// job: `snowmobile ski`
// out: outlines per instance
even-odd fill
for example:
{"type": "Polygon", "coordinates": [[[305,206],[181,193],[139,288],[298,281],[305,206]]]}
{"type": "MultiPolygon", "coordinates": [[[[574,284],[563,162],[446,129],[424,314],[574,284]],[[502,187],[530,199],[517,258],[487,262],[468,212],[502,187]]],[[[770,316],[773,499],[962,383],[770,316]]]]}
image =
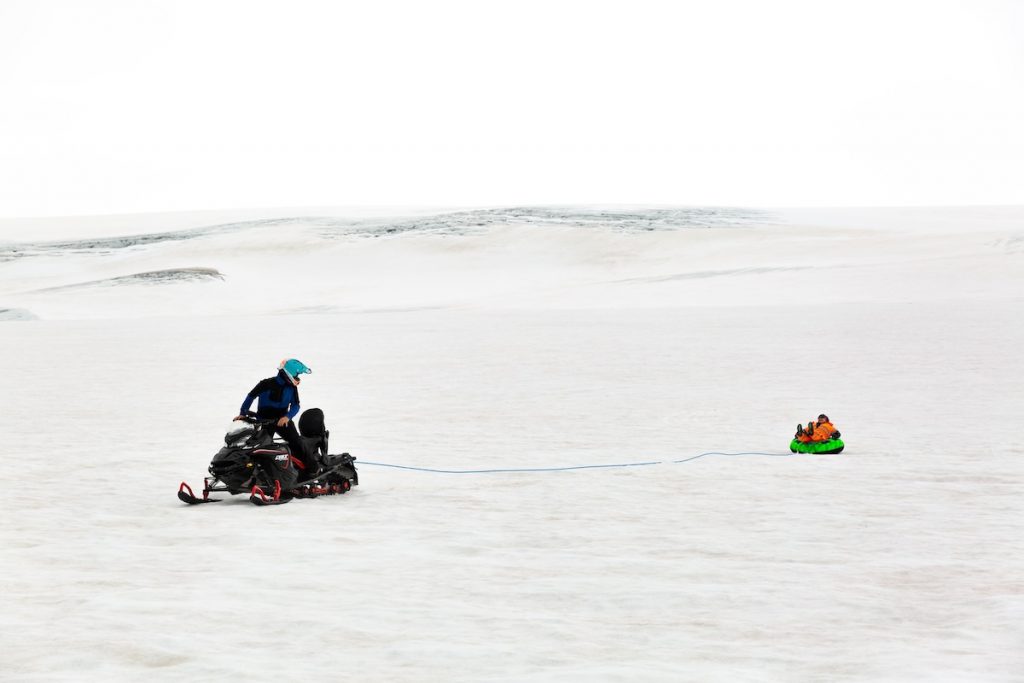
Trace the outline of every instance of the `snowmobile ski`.
{"type": "Polygon", "coordinates": [[[267,495],[260,486],[254,485],[251,491],[250,498],[250,502],[258,506],[266,506],[284,504],[290,501],[291,496],[282,496],[281,486],[279,481],[275,481],[275,487],[272,495],[267,495]]]}
{"type": "Polygon", "coordinates": [[[179,488],[178,495],[179,500],[190,505],[196,505],[206,503],[211,503],[218,502],[222,499],[213,499],[205,497],[208,492],[204,491],[204,498],[199,498],[195,496],[191,488],[186,482],[182,482],[179,488]]]}

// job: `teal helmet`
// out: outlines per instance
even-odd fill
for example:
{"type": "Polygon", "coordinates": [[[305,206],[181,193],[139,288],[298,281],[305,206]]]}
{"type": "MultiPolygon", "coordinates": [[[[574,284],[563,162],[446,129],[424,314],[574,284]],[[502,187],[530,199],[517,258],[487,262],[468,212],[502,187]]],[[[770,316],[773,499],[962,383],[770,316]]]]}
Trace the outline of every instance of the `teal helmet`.
{"type": "Polygon", "coordinates": [[[294,384],[299,384],[299,375],[304,374],[311,374],[311,369],[297,359],[292,358],[290,359],[282,360],[279,366],[279,370],[283,371],[294,384]]]}

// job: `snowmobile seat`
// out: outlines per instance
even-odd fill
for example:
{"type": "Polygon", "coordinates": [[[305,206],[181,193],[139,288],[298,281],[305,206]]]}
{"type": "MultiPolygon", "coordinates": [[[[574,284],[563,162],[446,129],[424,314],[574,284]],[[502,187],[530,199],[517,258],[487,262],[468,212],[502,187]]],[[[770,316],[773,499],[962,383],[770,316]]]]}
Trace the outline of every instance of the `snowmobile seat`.
{"type": "Polygon", "coordinates": [[[304,448],[309,455],[321,460],[327,454],[329,431],[325,428],[323,411],[317,408],[312,408],[303,412],[298,421],[298,427],[302,440],[304,448]]]}

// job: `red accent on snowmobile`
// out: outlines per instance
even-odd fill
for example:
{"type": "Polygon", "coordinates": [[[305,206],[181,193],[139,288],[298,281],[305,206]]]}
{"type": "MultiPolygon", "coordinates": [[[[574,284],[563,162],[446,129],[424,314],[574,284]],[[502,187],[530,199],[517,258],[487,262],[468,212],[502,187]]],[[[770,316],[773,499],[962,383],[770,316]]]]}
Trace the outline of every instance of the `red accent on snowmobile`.
{"type": "Polygon", "coordinates": [[[281,498],[281,488],[279,480],[275,480],[275,487],[273,496],[268,496],[259,485],[254,485],[251,491],[250,500],[253,504],[260,506],[280,505],[289,502],[290,498],[281,498]]]}
{"type": "Polygon", "coordinates": [[[188,484],[184,481],[179,485],[178,498],[183,502],[190,505],[206,503],[218,502],[219,499],[208,499],[208,491],[204,490],[204,495],[201,499],[195,496],[194,492],[188,484]]]}

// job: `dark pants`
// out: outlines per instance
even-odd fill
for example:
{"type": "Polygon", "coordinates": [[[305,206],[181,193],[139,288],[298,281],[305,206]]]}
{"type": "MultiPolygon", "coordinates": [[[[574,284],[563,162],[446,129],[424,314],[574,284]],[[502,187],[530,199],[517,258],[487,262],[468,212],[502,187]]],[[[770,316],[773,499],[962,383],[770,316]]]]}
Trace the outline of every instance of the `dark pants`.
{"type": "Polygon", "coordinates": [[[311,453],[306,447],[301,436],[298,432],[293,421],[290,420],[285,427],[281,427],[274,424],[270,429],[272,434],[280,435],[288,444],[292,455],[296,456],[302,462],[305,467],[299,474],[299,480],[305,480],[315,476],[318,470],[318,465],[315,458],[315,454],[311,453]]]}

